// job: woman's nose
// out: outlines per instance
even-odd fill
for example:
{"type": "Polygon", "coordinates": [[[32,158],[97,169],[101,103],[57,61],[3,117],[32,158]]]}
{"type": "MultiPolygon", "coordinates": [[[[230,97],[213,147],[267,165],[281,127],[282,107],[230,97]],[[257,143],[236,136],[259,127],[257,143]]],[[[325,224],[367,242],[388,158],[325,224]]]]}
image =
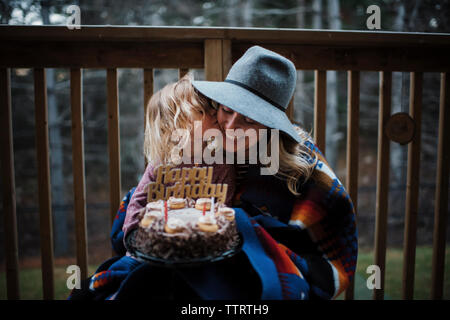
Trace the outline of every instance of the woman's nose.
{"type": "Polygon", "coordinates": [[[240,121],[240,117],[241,115],[236,112],[233,112],[233,113],[229,115],[227,120],[225,129],[237,129],[239,125],[240,121]]]}

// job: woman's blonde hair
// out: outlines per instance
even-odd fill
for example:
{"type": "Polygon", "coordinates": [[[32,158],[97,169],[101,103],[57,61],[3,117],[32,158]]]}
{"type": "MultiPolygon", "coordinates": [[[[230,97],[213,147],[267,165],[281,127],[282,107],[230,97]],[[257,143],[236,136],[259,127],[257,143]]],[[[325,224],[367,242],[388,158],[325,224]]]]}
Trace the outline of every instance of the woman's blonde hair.
{"type": "Polygon", "coordinates": [[[301,188],[299,184],[307,183],[306,182],[312,175],[318,158],[312,155],[307,144],[306,146],[307,141],[312,142],[311,137],[311,133],[307,133],[305,130],[298,126],[294,126],[302,141],[301,143],[296,142],[286,135],[281,133],[279,137],[279,168],[277,176],[286,180],[288,188],[293,194],[297,196],[301,194],[297,191],[301,188]]]}
{"type": "Polygon", "coordinates": [[[192,132],[194,121],[205,115],[205,109],[208,104],[208,100],[202,95],[198,93],[192,84],[193,77],[189,73],[178,81],[167,85],[153,95],[147,105],[145,126],[144,145],[144,154],[148,162],[155,162],[165,164],[171,164],[171,146],[175,146],[178,143],[171,139],[172,133],[179,129],[183,129],[192,132]]]}

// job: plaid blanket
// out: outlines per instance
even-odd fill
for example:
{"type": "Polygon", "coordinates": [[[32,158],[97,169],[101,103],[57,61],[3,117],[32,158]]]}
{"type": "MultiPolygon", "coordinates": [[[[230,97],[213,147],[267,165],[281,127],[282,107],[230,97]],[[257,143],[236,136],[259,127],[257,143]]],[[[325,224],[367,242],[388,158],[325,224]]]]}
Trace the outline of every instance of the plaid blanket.
{"type": "MultiPolygon", "coordinates": [[[[261,282],[261,299],[333,299],[345,290],[354,275],[357,257],[357,233],[355,221],[355,210],[351,200],[342,184],[330,168],[323,155],[314,143],[307,142],[312,161],[318,158],[314,172],[311,178],[299,188],[300,196],[295,196],[290,193],[284,181],[274,176],[260,176],[258,166],[250,166],[244,187],[237,195],[243,208],[236,208],[236,222],[244,240],[243,250],[261,282]]],[[[193,287],[202,299],[232,299],[238,295],[242,283],[234,283],[212,268],[179,275],[193,287]]],[[[123,256],[110,265],[99,269],[90,279],[90,291],[101,292],[103,297],[114,298],[120,289],[141,263],[128,256],[123,256]]],[[[113,225],[111,236],[113,247],[120,256],[125,252],[121,228],[133,189],[123,199],[113,225]]]]}

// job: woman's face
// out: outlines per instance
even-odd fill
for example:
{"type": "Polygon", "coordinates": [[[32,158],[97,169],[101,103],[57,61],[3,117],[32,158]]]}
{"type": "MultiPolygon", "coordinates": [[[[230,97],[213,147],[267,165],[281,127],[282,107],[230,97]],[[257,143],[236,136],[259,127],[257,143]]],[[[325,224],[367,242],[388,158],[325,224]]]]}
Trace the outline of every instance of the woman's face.
{"type": "Polygon", "coordinates": [[[223,105],[219,105],[217,113],[217,120],[223,135],[223,145],[224,149],[228,152],[236,152],[244,146],[246,152],[257,143],[259,138],[259,129],[267,129],[267,127],[249,118],[242,115],[223,105]],[[247,136],[239,136],[237,137],[226,130],[237,130],[241,128],[244,132],[250,129],[255,130],[256,134],[256,139],[245,138],[247,136]],[[240,141],[243,139],[245,139],[245,145],[240,141]]]}

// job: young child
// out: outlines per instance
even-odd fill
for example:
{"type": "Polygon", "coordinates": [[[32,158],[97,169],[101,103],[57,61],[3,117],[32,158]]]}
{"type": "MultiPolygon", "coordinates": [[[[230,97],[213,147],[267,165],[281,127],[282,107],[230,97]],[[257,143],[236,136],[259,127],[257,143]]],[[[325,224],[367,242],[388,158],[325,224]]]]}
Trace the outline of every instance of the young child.
{"type": "MultiPolygon", "coordinates": [[[[217,111],[211,101],[196,90],[192,85],[192,77],[188,74],[175,83],[169,84],[153,95],[149,102],[146,114],[146,123],[144,143],[144,151],[148,164],[143,176],[135,190],[128,206],[123,229],[125,238],[130,231],[138,227],[139,219],[139,214],[145,207],[147,203],[147,193],[146,186],[156,178],[154,170],[159,164],[174,165],[173,149],[178,146],[180,141],[173,139],[173,133],[178,129],[182,129],[194,136],[194,121],[201,121],[202,136],[207,129],[219,129],[216,115],[217,111]]],[[[230,206],[235,188],[235,174],[233,165],[217,164],[194,163],[194,152],[202,151],[208,144],[202,140],[202,150],[191,147],[191,155],[183,155],[183,159],[189,158],[190,164],[180,164],[175,167],[210,166],[214,167],[212,184],[228,184],[228,190],[225,204],[230,206]]],[[[192,145],[195,142],[191,138],[192,145]]]]}
{"type": "MultiPolygon", "coordinates": [[[[235,188],[235,174],[233,165],[219,164],[207,164],[200,161],[195,162],[196,158],[201,151],[203,160],[203,152],[207,146],[210,152],[205,154],[212,154],[211,142],[204,141],[204,132],[210,129],[219,129],[216,114],[216,110],[212,101],[201,94],[192,86],[192,77],[188,74],[177,82],[168,85],[153,95],[149,102],[146,114],[146,124],[144,144],[144,151],[148,164],[144,173],[129,202],[122,228],[124,240],[129,232],[138,227],[141,210],[145,210],[147,202],[147,190],[146,186],[156,178],[155,168],[159,165],[172,165],[176,168],[199,166],[200,167],[213,166],[212,184],[228,184],[228,190],[225,204],[230,207],[235,188]],[[191,136],[191,153],[183,149],[182,160],[190,161],[176,165],[176,148],[181,146],[180,140],[173,133],[182,128],[186,136],[191,136]],[[195,121],[201,121],[202,131],[200,136],[194,126],[195,121]],[[192,147],[197,143],[201,148],[192,147]]],[[[119,252],[126,248],[114,248],[120,255],[106,261],[99,267],[94,275],[85,280],[81,290],[73,290],[68,299],[73,300],[92,300],[115,299],[123,282],[132,272],[143,287],[141,292],[133,289],[131,293],[124,289],[124,296],[140,294],[152,295],[159,299],[164,296],[165,278],[172,278],[171,269],[161,268],[155,268],[149,271],[147,264],[143,264],[132,256],[128,251],[124,256],[119,252]],[[152,288],[156,288],[158,280],[161,290],[148,290],[148,283],[141,281],[141,277],[148,280],[150,276],[152,288]]],[[[177,283],[177,292],[181,292],[186,297],[193,297],[196,293],[180,279],[177,283]]],[[[119,232],[111,237],[120,241],[123,235],[119,232]]],[[[120,210],[125,210],[124,201],[128,199],[130,191],[122,203],[120,210]]],[[[136,286],[135,282],[131,281],[131,287],[136,286]]]]}

